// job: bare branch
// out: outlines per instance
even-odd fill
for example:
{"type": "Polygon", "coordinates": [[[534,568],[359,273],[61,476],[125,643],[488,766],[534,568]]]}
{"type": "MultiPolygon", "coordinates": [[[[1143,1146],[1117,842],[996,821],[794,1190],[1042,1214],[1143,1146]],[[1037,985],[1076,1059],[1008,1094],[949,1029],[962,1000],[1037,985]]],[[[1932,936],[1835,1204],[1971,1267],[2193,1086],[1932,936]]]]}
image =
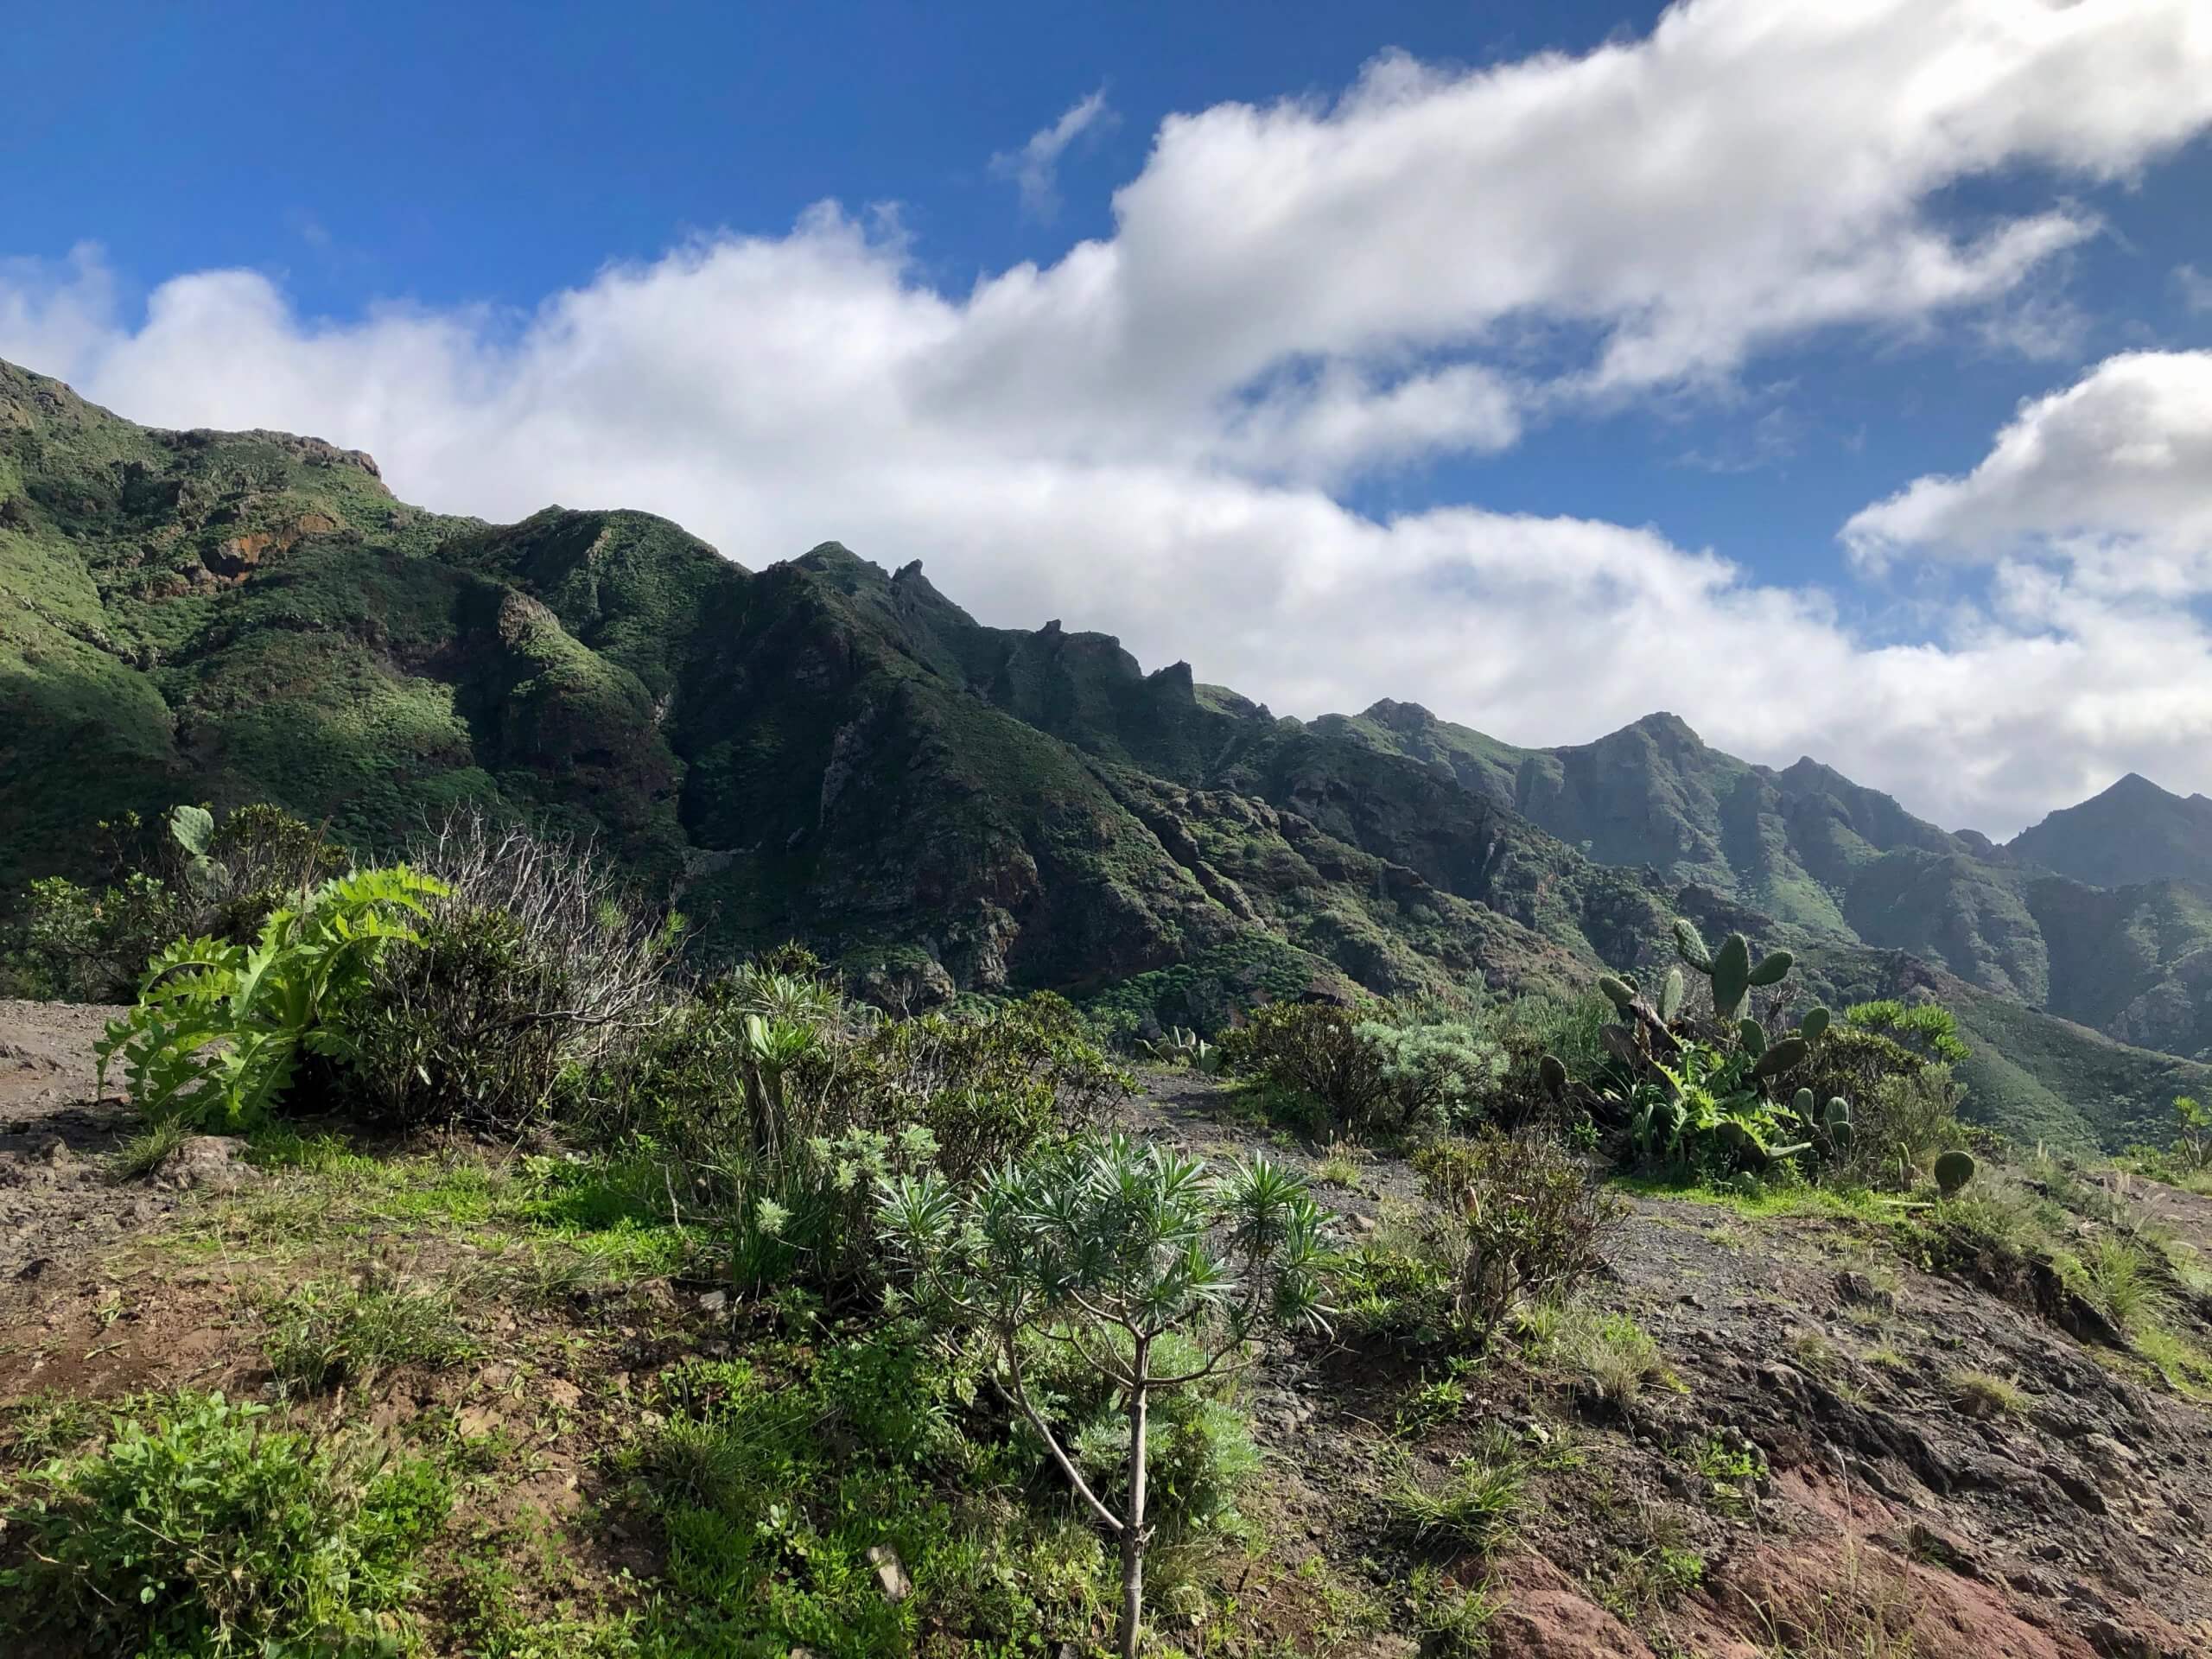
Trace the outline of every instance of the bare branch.
{"type": "Polygon", "coordinates": [[[1048,1425],[1029,1399],[1011,1329],[1001,1333],[1014,1389],[1012,1397],[1042,1439],[1063,1472],[1098,1522],[1116,1536],[1124,1530],[1124,1523],[1099,1500],[1062,1447],[1048,1425]]]}

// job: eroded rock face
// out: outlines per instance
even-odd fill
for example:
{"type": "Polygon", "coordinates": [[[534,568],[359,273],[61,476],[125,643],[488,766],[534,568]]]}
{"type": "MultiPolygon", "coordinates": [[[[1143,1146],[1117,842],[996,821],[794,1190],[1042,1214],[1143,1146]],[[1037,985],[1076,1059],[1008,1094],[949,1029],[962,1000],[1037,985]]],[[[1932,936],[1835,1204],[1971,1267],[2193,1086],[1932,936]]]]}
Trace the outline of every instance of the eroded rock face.
{"type": "Polygon", "coordinates": [[[1512,1559],[1502,1577],[1506,1599],[1490,1628],[1491,1659],[1651,1659],[1652,1649],[1614,1615],[1592,1600],[1586,1592],[1552,1563],[1535,1554],[1522,1554],[1512,1559]]]}

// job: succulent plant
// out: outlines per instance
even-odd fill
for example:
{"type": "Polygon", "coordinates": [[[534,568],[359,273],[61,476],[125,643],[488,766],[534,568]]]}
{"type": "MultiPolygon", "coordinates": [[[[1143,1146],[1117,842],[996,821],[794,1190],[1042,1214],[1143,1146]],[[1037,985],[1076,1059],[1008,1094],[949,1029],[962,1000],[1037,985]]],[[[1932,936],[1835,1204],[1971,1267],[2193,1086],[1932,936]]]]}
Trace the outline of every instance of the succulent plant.
{"type": "Polygon", "coordinates": [[[1788,1071],[1802,1062],[1809,1052],[1809,1046],[1802,1037],[1789,1036],[1780,1039],[1766,1046],[1753,1066],[1751,1075],[1756,1079],[1763,1080],[1788,1071]]]}
{"type": "Polygon", "coordinates": [[[171,836],[186,855],[184,873],[188,885],[202,893],[211,887],[220,871],[209,855],[214,830],[213,815],[205,807],[181,803],[172,809],[168,822],[171,836]]]}
{"type": "Polygon", "coordinates": [[[1669,969],[1662,984],[1657,1011],[1662,1020],[1671,1024],[1679,1015],[1686,992],[1686,980],[1680,967],[1669,969]]]}
{"type": "Polygon", "coordinates": [[[1746,1018],[1738,1022],[1738,1030],[1739,1040],[1745,1051],[1756,1059],[1764,1054],[1768,1043],[1764,1027],[1756,1020],[1746,1018]]]}
{"type": "Polygon", "coordinates": [[[1568,1080],[1568,1075],[1564,1063],[1554,1054],[1545,1052],[1541,1057],[1539,1063],[1539,1077],[1546,1093],[1556,1102],[1565,1099],[1568,1080]]]}
{"type": "Polygon", "coordinates": [[[1169,1027],[1158,1039],[1140,1042],[1140,1046],[1153,1058],[1164,1061],[1182,1061],[1203,1071],[1211,1072],[1219,1070],[1220,1058],[1215,1047],[1191,1028],[1176,1026],[1169,1027]]]}
{"type": "Polygon", "coordinates": [[[1827,1030],[1831,1022],[1830,1011],[1824,1007],[1817,1005],[1808,1009],[1799,1020],[1798,1033],[1808,1041],[1817,1041],[1827,1030]]]}
{"type": "Polygon", "coordinates": [[[1977,1173],[1978,1166],[1972,1154],[1965,1151],[1955,1149],[1941,1154],[1935,1162],[1934,1173],[1940,1194],[1946,1198],[1953,1198],[1970,1184],[1977,1173]]]}
{"type": "Polygon", "coordinates": [[[1708,952],[1698,931],[1688,921],[1677,919],[1675,929],[1677,952],[1688,966],[1707,976],[1711,981],[1716,1015],[1726,1021],[1742,1019],[1750,988],[1777,984],[1794,965],[1794,955],[1787,950],[1774,951],[1753,963],[1748,940],[1740,932],[1729,935],[1718,950],[1708,952]]]}

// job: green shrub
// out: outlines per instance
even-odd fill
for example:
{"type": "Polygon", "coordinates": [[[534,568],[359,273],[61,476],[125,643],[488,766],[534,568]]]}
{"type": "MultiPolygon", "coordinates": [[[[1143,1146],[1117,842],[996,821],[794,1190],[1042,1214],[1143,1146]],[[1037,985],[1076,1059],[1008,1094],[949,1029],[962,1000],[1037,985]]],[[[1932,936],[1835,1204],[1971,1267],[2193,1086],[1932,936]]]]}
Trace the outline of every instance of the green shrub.
{"type": "Polygon", "coordinates": [[[1892,998],[1854,1004],[1843,1011],[1845,1024],[1860,1030],[1883,1033],[1923,1058],[1954,1064],[1971,1058],[1972,1049],[1957,1036],[1955,1019],[1948,1010],[1932,1001],[1908,1005],[1892,998]]]}
{"type": "Polygon", "coordinates": [[[1459,1264],[1451,1247],[1449,1224],[1440,1218],[1423,1227],[1390,1230],[1339,1255],[1332,1265],[1332,1298],[1339,1326],[1348,1339],[1420,1352],[1456,1344],[1465,1331],[1455,1312],[1459,1264]]]}
{"type": "Polygon", "coordinates": [[[1371,1020],[1356,1027],[1357,1034],[1376,1052],[1382,1061],[1382,1076],[1391,1091],[1397,1123],[1393,1127],[1403,1130],[1468,1126],[1485,1115],[1506,1073],[1509,1058],[1503,1045],[1469,1024],[1459,1021],[1403,1024],[1371,1020]]]}
{"type": "Polygon", "coordinates": [[[1968,1135],[1957,1114],[1966,1091],[1954,1081],[1948,1065],[1933,1062],[1882,1077],[1857,1096],[1853,1116],[1854,1135],[1836,1164],[1841,1172],[1871,1185],[1910,1191],[1940,1154],[1965,1147],[1968,1135]]]}
{"type": "Polygon", "coordinates": [[[326,840],[321,832],[273,806],[252,804],[229,813],[220,823],[202,806],[178,806],[154,830],[132,812],[97,826],[96,844],[109,873],[104,884],[89,887],[59,876],[32,883],[0,979],[11,980],[19,995],[103,1001],[129,998],[151,957],[170,939],[205,936],[239,945],[251,942],[271,912],[298,899],[345,867],[344,850],[326,840]]]}
{"type": "Polygon", "coordinates": [[[690,1362],[662,1377],[654,1402],[666,1421],[644,1435],[633,1457],[666,1547],[668,1597],[648,1613],[648,1652],[784,1655],[798,1645],[826,1654],[899,1653],[915,1649],[921,1631],[1002,1652],[1052,1651],[1063,1641],[1082,1644],[1107,1603],[1107,1561],[1091,1531],[1062,1513],[1038,1516],[1010,1498],[1034,1463],[974,1401],[976,1378],[911,1322],[892,1322],[861,1338],[785,1356],[789,1369],[763,1370],[744,1362],[690,1362]],[[883,1595],[876,1569],[887,1553],[911,1580],[912,1594],[895,1605],[883,1595]]]}
{"type": "Polygon", "coordinates": [[[1090,1515],[1122,1545],[1124,1594],[1118,1639],[1123,1659],[1135,1659],[1141,1617],[1144,1554],[1152,1533],[1147,1511],[1147,1421],[1154,1400],[1190,1388],[1249,1357],[1251,1341],[1265,1330],[1317,1324],[1322,1319],[1323,1217],[1295,1174],[1260,1158],[1217,1179],[1197,1161],[1119,1136],[1085,1139],[993,1172],[968,1193],[929,1176],[887,1183],[880,1208],[885,1236],[909,1268],[911,1289],[929,1317],[987,1340],[1001,1380],[1090,1515]],[[1041,1410],[1022,1369],[1023,1344],[1061,1332],[1123,1401],[1128,1427],[1128,1494],[1112,1508],[1089,1485],[1041,1410]]]}
{"type": "Polygon", "coordinates": [[[369,1655],[398,1649],[411,1624],[408,1609],[419,1588],[410,1561],[444,1522],[448,1494],[435,1471],[420,1464],[371,1465],[308,1437],[270,1427],[265,1408],[207,1394],[137,1402],[98,1451],[48,1463],[20,1480],[21,1501],[6,1513],[12,1553],[0,1580],[0,1631],[86,1643],[97,1649],[165,1655],[369,1655]]]}
{"type": "Polygon", "coordinates": [[[537,836],[467,810],[412,847],[410,858],[441,884],[418,938],[385,954],[348,1015],[349,1063],[358,1101],[371,1117],[405,1127],[432,1124],[512,1134],[539,1115],[563,1076],[596,1077],[620,1050],[667,1017],[667,976],[681,941],[680,917],[657,918],[637,901],[593,848],[537,836]]]}
{"type": "Polygon", "coordinates": [[[1225,1033],[1219,1046],[1227,1070],[1285,1089],[1300,1091],[1318,1103],[1329,1127],[1362,1139],[1370,1138],[1387,1114],[1395,1090],[1384,1073],[1384,1057],[1359,1034],[1360,1018],[1344,1008],[1322,1003],[1274,1003],[1253,1009],[1245,1024],[1225,1033]]]}
{"type": "Polygon", "coordinates": [[[1548,1136],[1510,1136],[1488,1129],[1472,1140],[1440,1141],[1420,1151],[1414,1161],[1429,1198],[1442,1212],[1442,1228],[1453,1266],[1455,1317],[1484,1342],[1523,1299],[1565,1300],[1600,1262],[1605,1242],[1625,1214],[1624,1205],[1593,1185],[1580,1160],[1548,1136]]]}
{"type": "Polygon", "coordinates": [[[936,1171],[958,1181],[1026,1154],[1043,1139],[1095,1126],[1135,1086],[1133,1078],[1106,1058],[1066,1001],[1044,993],[964,1019],[939,1014],[887,1022],[852,1007],[821,980],[775,973],[756,965],[710,982],[634,1046],[608,1074],[598,1115],[604,1131],[647,1141],[679,1168],[689,1199],[720,1211],[730,1220],[735,1282],[752,1289],[797,1280],[840,1300],[878,1277],[872,1194],[885,1179],[936,1171]]]}
{"type": "Polygon", "coordinates": [[[201,1127],[245,1128],[265,1120],[290,1084],[304,1056],[342,1063],[352,1055],[344,1013],[368,984],[378,956],[394,941],[412,942],[416,936],[400,918],[423,913],[423,899],[444,891],[435,880],[399,866],[358,872],[323,882],[294,907],[271,912],[251,948],[203,937],[178,941],[153,958],[133,1011],[111,1025],[97,1048],[102,1087],[110,1065],[121,1055],[132,1100],[149,1117],[179,1117],[201,1127]]]}
{"type": "Polygon", "coordinates": [[[517,918],[497,909],[457,909],[434,914],[411,948],[388,952],[372,983],[346,1016],[352,1047],[348,1068],[363,1117],[409,1128],[425,1124],[471,1128],[512,1128],[529,1121],[543,1102],[561,1069],[569,1033],[561,1015],[569,987],[558,963],[533,950],[517,918]]]}

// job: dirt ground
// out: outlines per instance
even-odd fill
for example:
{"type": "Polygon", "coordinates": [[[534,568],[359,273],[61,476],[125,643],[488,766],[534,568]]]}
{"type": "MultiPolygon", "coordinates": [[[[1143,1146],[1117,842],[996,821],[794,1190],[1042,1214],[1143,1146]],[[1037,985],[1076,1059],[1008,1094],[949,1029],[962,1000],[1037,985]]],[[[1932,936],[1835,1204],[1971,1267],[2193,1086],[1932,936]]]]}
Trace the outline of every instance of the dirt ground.
{"type": "Polygon", "coordinates": [[[159,1221],[175,1211],[178,1195],[144,1185],[123,1188],[108,1179],[105,1161],[137,1122],[126,1102],[99,1096],[95,1087],[93,1047],[114,1008],[0,1000],[0,1314],[4,1314],[10,1288],[35,1285],[71,1263],[111,1247],[120,1236],[159,1221]]]}

